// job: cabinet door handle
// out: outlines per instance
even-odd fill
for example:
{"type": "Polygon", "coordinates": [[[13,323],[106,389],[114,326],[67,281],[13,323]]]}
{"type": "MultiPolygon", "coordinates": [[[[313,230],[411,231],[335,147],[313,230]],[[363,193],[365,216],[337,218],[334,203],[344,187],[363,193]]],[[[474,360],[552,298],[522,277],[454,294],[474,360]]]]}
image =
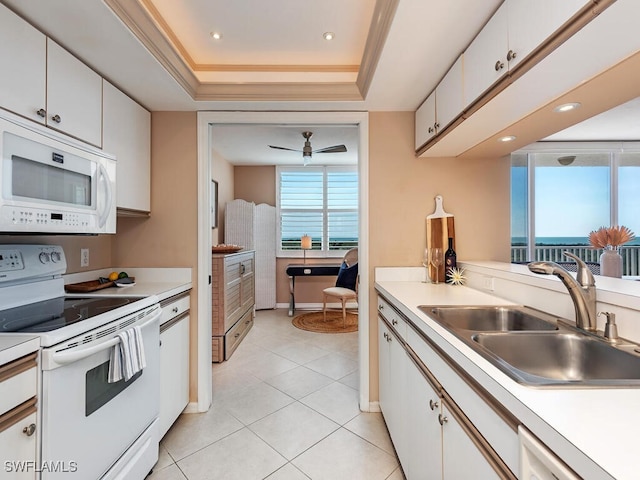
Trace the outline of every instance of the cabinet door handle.
{"type": "Polygon", "coordinates": [[[398,321],[395,319],[392,320],[392,325],[394,325],[394,326],[398,324],[398,321]]]}
{"type": "Polygon", "coordinates": [[[378,307],[379,310],[383,310],[384,309],[384,305],[382,304],[381,303],[378,307]]]}
{"type": "Polygon", "coordinates": [[[383,334],[383,336],[386,340],[388,336],[388,335],[385,331],[383,334]]]}
{"type": "Polygon", "coordinates": [[[46,115],[46,110],[42,109],[37,110],[36,114],[41,117],[44,118],[46,115]]]}
{"type": "Polygon", "coordinates": [[[33,424],[31,424],[23,429],[23,433],[28,436],[32,436],[35,432],[36,428],[35,424],[31,423],[33,424]]]}
{"type": "Polygon", "coordinates": [[[387,342],[391,342],[392,340],[392,336],[389,334],[387,337],[387,342]]]}
{"type": "Polygon", "coordinates": [[[438,416],[438,420],[441,426],[448,422],[448,418],[442,414],[439,414],[438,416]]]}
{"type": "Polygon", "coordinates": [[[173,313],[178,313],[179,310],[178,307],[173,307],[172,310],[173,313]]]}
{"type": "Polygon", "coordinates": [[[504,63],[499,60],[495,63],[494,69],[495,67],[495,71],[498,71],[504,68],[504,63]]]}
{"type": "Polygon", "coordinates": [[[240,335],[240,333],[236,333],[234,336],[234,338],[238,338],[240,335]]]}
{"type": "Polygon", "coordinates": [[[433,127],[429,127],[428,129],[428,133],[434,133],[434,129],[433,127]]]}
{"type": "Polygon", "coordinates": [[[434,125],[435,130],[436,129],[439,129],[440,128],[440,124],[436,122],[434,125]]]}
{"type": "Polygon", "coordinates": [[[433,399],[430,399],[429,402],[430,409],[433,411],[439,407],[439,405],[438,401],[434,401],[433,399]]]}
{"type": "Polygon", "coordinates": [[[53,116],[52,115],[51,120],[58,124],[61,123],[61,119],[60,115],[57,115],[57,114],[53,116]]]}
{"type": "Polygon", "coordinates": [[[509,52],[507,54],[507,61],[510,61],[516,58],[516,52],[512,51],[514,50],[509,50],[509,52]]]}

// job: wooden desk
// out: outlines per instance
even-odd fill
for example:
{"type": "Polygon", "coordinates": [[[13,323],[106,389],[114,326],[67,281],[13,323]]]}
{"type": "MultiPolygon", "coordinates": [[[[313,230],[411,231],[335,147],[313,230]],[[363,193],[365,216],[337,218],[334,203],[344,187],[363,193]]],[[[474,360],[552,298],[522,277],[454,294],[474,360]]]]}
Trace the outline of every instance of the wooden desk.
{"type": "Polygon", "coordinates": [[[295,312],[295,278],[298,276],[332,276],[337,277],[341,264],[289,264],[286,269],[286,273],[289,277],[290,297],[289,316],[293,316],[295,312]]]}

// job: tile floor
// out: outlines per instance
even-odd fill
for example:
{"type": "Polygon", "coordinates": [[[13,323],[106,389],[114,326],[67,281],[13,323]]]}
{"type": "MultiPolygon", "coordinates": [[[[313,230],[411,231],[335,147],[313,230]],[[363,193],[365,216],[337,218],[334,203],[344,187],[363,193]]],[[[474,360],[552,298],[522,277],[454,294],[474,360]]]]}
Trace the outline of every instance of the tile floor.
{"type": "Polygon", "coordinates": [[[159,460],[148,480],[251,480],[255,479],[284,480],[312,479],[317,480],[403,480],[403,475],[380,413],[361,413],[358,408],[358,334],[321,334],[303,331],[293,326],[286,310],[258,311],[254,326],[228,362],[212,365],[213,385],[213,404],[208,412],[200,414],[185,414],[180,417],[161,442],[159,460]]]}

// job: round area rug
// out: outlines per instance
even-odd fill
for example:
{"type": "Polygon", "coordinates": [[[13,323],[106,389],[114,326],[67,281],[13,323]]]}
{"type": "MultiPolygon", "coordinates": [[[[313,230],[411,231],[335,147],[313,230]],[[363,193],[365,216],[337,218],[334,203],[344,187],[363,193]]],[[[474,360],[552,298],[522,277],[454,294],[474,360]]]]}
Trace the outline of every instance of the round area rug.
{"type": "Polygon", "coordinates": [[[320,333],[346,333],[358,331],[358,315],[347,311],[345,323],[343,320],[341,311],[327,311],[325,322],[323,312],[310,312],[298,315],[292,321],[293,325],[300,329],[320,333]]]}

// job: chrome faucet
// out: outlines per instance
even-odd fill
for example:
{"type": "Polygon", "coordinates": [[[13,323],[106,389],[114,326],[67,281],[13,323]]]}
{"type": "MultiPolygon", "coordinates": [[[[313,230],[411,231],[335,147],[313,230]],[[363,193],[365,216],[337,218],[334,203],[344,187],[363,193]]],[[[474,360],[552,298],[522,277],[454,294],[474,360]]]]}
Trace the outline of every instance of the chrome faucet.
{"type": "Polygon", "coordinates": [[[576,320],[576,324],[578,327],[591,332],[596,332],[597,328],[596,315],[596,297],[595,280],[592,273],[584,262],[576,256],[568,252],[562,252],[567,256],[573,259],[577,264],[577,272],[575,280],[569,272],[559,265],[553,262],[538,261],[529,263],[528,266],[529,270],[537,274],[556,275],[567,288],[570,296],[574,304],[576,320]]]}

